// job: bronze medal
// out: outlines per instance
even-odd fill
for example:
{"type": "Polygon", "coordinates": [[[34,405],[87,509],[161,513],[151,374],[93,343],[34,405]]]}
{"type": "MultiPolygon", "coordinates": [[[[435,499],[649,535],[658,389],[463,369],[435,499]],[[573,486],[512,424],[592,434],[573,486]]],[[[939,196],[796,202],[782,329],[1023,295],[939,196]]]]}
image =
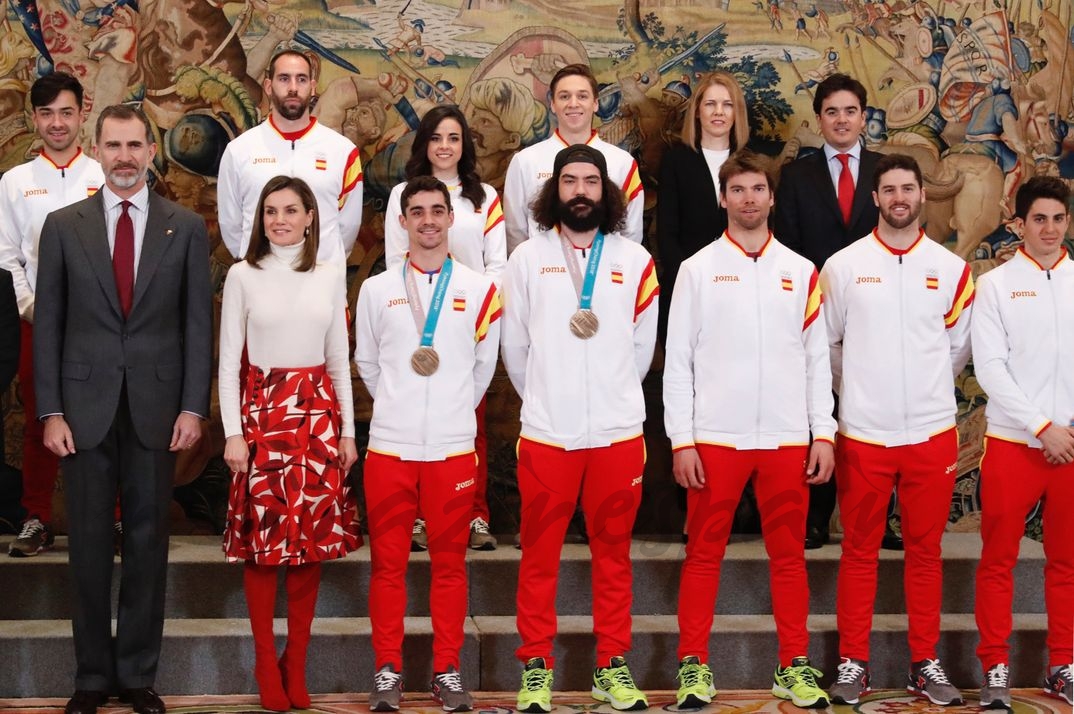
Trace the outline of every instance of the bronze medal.
{"type": "Polygon", "coordinates": [[[597,333],[599,328],[599,320],[593,311],[584,309],[580,309],[571,316],[569,324],[571,332],[580,339],[589,339],[597,333]]]}
{"type": "Polygon", "coordinates": [[[411,366],[416,374],[427,377],[433,374],[437,371],[439,364],[439,358],[438,354],[434,348],[426,346],[421,346],[412,354],[411,361],[411,366]]]}

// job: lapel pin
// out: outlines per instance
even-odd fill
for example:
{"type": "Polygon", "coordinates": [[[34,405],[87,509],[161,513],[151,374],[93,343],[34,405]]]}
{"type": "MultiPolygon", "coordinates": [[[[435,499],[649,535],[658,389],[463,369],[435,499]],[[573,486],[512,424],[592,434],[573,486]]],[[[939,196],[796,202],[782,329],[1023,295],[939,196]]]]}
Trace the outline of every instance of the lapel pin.
{"type": "Polygon", "coordinates": [[[165,236],[172,236],[174,233],[174,229],[170,228],[166,228],[168,229],[165,229],[165,236]]]}

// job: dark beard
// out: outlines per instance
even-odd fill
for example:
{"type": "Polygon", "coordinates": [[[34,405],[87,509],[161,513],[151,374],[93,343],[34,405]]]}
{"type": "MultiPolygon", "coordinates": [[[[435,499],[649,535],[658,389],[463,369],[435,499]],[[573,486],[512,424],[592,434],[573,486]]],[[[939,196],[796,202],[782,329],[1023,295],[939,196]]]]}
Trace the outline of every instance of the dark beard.
{"type": "Polygon", "coordinates": [[[559,204],[556,212],[559,223],[571,230],[579,233],[586,232],[599,228],[604,222],[606,217],[606,211],[603,203],[596,203],[584,197],[580,196],[565,204],[559,204]],[[591,209],[587,212],[576,213],[574,208],[578,206],[587,206],[591,209]]]}
{"type": "Polygon", "coordinates": [[[294,121],[301,118],[309,107],[309,102],[300,102],[299,106],[295,109],[288,107],[286,103],[286,97],[284,102],[276,102],[273,97],[273,105],[276,112],[284,119],[290,121],[294,121]]]}

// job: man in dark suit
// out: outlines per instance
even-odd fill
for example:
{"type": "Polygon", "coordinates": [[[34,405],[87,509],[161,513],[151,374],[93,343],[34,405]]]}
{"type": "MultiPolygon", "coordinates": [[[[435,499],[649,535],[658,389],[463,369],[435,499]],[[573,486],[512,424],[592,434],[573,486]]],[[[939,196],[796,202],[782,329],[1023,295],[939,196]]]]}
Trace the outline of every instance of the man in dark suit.
{"type": "MultiPolygon", "coordinates": [[[[863,148],[860,138],[865,125],[866,89],[859,81],[845,74],[833,74],[816,86],[813,107],[825,144],[822,150],[799,158],[783,168],[775,203],[775,235],[785,245],[813,262],[819,271],[833,254],[872,231],[878,223],[878,210],[872,198],[872,185],[875,166],[881,155],[863,148]]],[[[836,504],[836,478],[811,488],[806,540],[806,549],[818,548],[828,542],[830,520],[836,504]]],[[[901,547],[898,537],[885,530],[885,547],[901,547]]]]}
{"type": "Polygon", "coordinates": [[[163,627],[170,501],[176,452],[197,443],[209,405],[212,327],[207,231],[201,217],[148,191],[146,175],[157,148],[147,119],[130,107],[120,105],[104,108],[96,125],[95,150],[107,180],[97,195],[50,214],[42,230],[36,299],[34,365],[38,417],[45,421],[44,444],[61,458],[69,528],[70,559],[75,603],[73,625],[77,665],[75,693],[66,706],[66,714],[94,714],[113,688],[141,714],[162,714],[166,707],[153,690],[163,627]],[[113,564],[113,517],[117,491],[121,502],[124,543],[117,632],[114,643],[111,633],[110,583],[113,564]]]}

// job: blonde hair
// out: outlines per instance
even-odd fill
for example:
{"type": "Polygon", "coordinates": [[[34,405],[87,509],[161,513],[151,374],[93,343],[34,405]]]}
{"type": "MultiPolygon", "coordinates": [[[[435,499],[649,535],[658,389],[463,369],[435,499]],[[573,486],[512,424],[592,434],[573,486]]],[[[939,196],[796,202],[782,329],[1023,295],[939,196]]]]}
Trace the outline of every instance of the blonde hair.
{"type": "Polygon", "coordinates": [[[699,107],[707,90],[712,86],[719,85],[727,89],[733,104],[733,125],[730,137],[730,149],[734,151],[745,146],[749,138],[749,125],[745,97],[739,84],[733,75],[724,71],[714,71],[701,77],[692,95],[687,109],[681,134],[681,141],[696,151],[700,151],[701,137],[699,107]]]}
{"type": "Polygon", "coordinates": [[[533,98],[532,94],[525,86],[511,79],[496,77],[477,81],[469,89],[468,102],[475,108],[490,112],[498,118],[504,130],[519,134],[521,146],[527,146],[545,137],[548,132],[549,122],[545,106],[533,98]]]}

